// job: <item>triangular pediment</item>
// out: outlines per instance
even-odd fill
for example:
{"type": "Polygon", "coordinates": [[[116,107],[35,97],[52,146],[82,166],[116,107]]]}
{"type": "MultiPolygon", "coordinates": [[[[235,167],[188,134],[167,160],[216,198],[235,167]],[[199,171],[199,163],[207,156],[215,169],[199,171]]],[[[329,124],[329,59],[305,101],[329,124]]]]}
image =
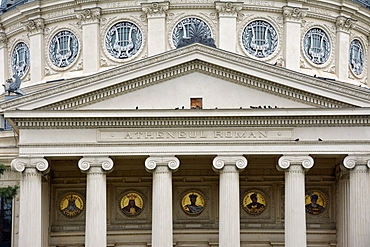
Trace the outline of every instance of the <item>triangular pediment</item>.
{"type": "Polygon", "coordinates": [[[217,108],[262,107],[297,108],[369,107],[370,91],[344,83],[323,80],[221,50],[195,44],[184,48],[174,50],[152,57],[144,59],[101,72],[90,76],[61,83],[15,99],[2,102],[0,107],[4,110],[17,108],[23,110],[41,109],[45,110],[100,109],[132,109],[137,106],[141,109],[172,109],[179,107],[190,108],[190,98],[203,98],[203,108],[213,109],[217,108]]]}

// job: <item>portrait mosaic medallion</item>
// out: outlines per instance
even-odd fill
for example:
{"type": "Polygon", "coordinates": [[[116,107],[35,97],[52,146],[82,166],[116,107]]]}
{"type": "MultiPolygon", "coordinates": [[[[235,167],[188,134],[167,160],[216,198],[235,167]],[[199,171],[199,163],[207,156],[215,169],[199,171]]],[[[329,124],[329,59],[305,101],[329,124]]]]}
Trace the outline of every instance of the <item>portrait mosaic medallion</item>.
{"type": "Polygon", "coordinates": [[[117,59],[125,59],[129,58],[138,53],[139,49],[141,48],[142,42],[142,33],[140,29],[132,22],[125,21],[117,23],[110,28],[107,33],[105,37],[105,45],[108,52],[111,56],[117,59]]]}
{"type": "Polygon", "coordinates": [[[248,24],[244,29],[242,36],[242,43],[246,51],[251,55],[258,58],[264,58],[269,56],[274,53],[277,47],[278,43],[278,33],[271,24],[265,21],[261,20],[257,20],[248,24]]]}
{"type": "Polygon", "coordinates": [[[362,73],[364,69],[365,58],[364,49],[361,42],[359,40],[355,39],[350,43],[349,60],[350,67],[353,73],[358,76],[358,75],[362,74],[362,73]]]}
{"type": "Polygon", "coordinates": [[[29,68],[30,64],[30,52],[28,46],[23,42],[19,42],[15,47],[12,53],[11,60],[13,73],[18,75],[20,77],[24,76],[29,68]]]}
{"type": "Polygon", "coordinates": [[[68,66],[72,64],[76,60],[79,50],[79,43],[77,38],[75,34],[68,30],[64,30],[57,33],[52,39],[50,43],[49,50],[49,56],[51,61],[56,67],[63,68],[68,66]]]}
{"type": "Polygon", "coordinates": [[[243,198],[242,202],[242,206],[243,208],[248,214],[253,215],[259,215],[265,211],[267,205],[266,204],[266,198],[264,194],[262,192],[254,190],[251,190],[246,193],[243,198]]]}
{"type": "Polygon", "coordinates": [[[194,216],[197,215],[201,214],[203,212],[205,205],[205,199],[203,195],[198,191],[189,191],[182,197],[181,204],[182,210],[188,215],[194,216]]]}
{"type": "Polygon", "coordinates": [[[331,45],[329,39],[327,35],[322,29],[318,28],[311,28],[305,35],[303,41],[303,50],[306,57],[307,58],[313,63],[319,65],[323,64],[329,60],[331,49],[331,45]]]}
{"type": "Polygon", "coordinates": [[[144,202],[142,197],[139,193],[135,192],[129,192],[124,194],[120,200],[119,205],[122,212],[127,216],[131,217],[135,217],[139,215],[142,211],[144,206],[144,202]]]}
{"type": "Polygon", "coordinates": [[[75,193],[69,193],[62,197],[62,198],[59,203],[59,208],[61,212],[61,213],[67,217],[72,218],[76,217],[80,215],[84,209],[84,202],[81,196],[75,193]]]}
{"type": "Polygon", "coordinates": [[[325,194],[324,195],[321,191],[315,190],[311,190],[307,192],[305,196],[305,208],[307,213],[313,215],[318,215],[324,212],[327,206],[327,200],[325,194]]]}

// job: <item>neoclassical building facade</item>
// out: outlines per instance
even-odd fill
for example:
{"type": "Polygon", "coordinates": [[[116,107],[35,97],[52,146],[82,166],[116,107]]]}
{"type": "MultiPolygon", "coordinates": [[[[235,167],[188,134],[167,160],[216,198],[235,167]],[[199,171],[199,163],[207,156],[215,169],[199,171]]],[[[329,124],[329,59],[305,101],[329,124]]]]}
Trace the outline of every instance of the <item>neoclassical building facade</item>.
{"type": "Polygon", "coordinates": [[[25,2],[5,0],[1,4],[0,27],[0,78],[5,91],[1,96],[0,162],[9,168],[0,178],[0,187],[19,185],[19,192],[12,201],[0,204],[0,246],[25,247],[174,247],[370,247],[369,223],[370,219],[370,87],[370,1],[275,1],[249,0],[237,2],[201,0],[179,0],[160,2],[141,1],[51,0],[25,2]],[[14,86],[21,81],[20,89],[14,86]]]}

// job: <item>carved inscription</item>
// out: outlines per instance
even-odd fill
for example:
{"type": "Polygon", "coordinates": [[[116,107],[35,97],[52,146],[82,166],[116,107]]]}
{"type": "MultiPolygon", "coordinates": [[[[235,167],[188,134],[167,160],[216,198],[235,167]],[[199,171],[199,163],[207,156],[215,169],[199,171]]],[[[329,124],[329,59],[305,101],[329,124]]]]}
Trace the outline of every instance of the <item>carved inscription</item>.
{"type": "Polygon", "coordinates": [[[236,129],[216,129],[218,130],[194,129],[190,130],[188,129],[150,130],[145,129],[129,130],[108,130],[104,129],[98,130],[98,142],[130,142],[135,141],[144,142],[163,141],[161,142],[172,141],[177,141],[181,142],[192,141],[228,141],[233,140],[237,141],[266,140],[288,140],[292,139],[293,133],[293,129],[287,128],[282,129],[246,128],[238,128],[236,129]]]}

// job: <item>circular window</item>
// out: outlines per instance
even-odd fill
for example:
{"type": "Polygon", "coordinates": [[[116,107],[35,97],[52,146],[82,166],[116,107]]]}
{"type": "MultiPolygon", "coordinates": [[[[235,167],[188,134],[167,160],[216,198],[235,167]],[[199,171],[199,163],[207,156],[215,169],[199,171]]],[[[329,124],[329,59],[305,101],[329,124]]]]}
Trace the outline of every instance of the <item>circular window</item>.
{"type": "Polygon", "coordinates": [[[30,62],[30,52],[28,46],[23,42],[19,42],[15,47],[13,51],[11,59],[12,65],[12,69],[13,73],[19,75],[17,76],[22,77],[26,73],[29,68],[30,62]]]}
{"type": "Polygon", "coordinates": [[[72,64],[76,59],[78,54],[79,48],[79,43],[77,37],[71,31],[65,30],[57,33],[52,39],[50,43],[49,52],[51,62],[56,66],[61,68],[66,67],[72,64]]]}
{"type": "Polygon", "coordinates": [[[270,56],[276,50],[278,43],[278,35],[276,31],[271,24],[265,21],[260,20],[256,20],[248,24],[244,29],[242,35],[242,42],[243,46],[247,53],[255,57],[260,58],[264,58],[270,56]]]}
{"type": "Polygon", "coordinates": [[[178,23],[174,28],[172,34],[172,40],[174,47],[178,48],[180,43],[186,43],[186,40],[190,40],[194,39],[194,43],[197,39],[202,40],[207,40],[211,38],[212,38],[211,30],[207,24],[202,20],[197,18],[186,18],[178,23]]]}
{"type": "Polygon", "coordinates": [[[329,59],[331,47],[329,39],[327,35],[322,29],[318,28],[311,28],[305,35],[303,41],[303,48],[305,56],[312,62],[315,64],[319,65],[323,64],[329,59]]]}
{"type": "Polygon", "coordinates": [[[107,33],[105,38],[105,42],[106,48],[110,55],[118,59],[125,59],[131,57],[136,54],[139,50],[142,44],[142,33],[138,27],[134,24],[130,22],[119,22],[110,28],[107,33]]]}
{"type": "Polygon", "coordinates": [[[364,69],[364,60],[365,62],[364,55],[364,50],[362,45],[360,41],[356,39],[350,43],[349,56],[349,64],[352,71],[355,75],[361,75],[364,69]]]}

